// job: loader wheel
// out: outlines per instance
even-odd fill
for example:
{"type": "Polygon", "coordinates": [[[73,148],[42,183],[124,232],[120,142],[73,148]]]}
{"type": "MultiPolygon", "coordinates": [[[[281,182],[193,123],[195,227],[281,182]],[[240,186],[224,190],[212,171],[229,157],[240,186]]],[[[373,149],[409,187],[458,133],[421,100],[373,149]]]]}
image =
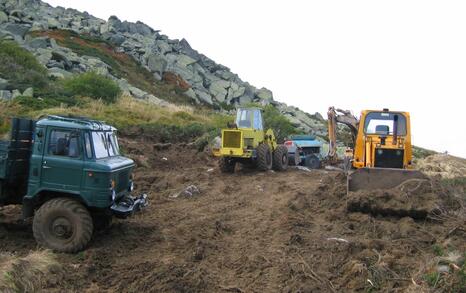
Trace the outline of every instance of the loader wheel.
{"type": "Polygon", "coordinates": [[[222,157],[224,158],[221,158],[219,164],[222,173],[234,173],[236,164],[236,162],[234,159],[226,157],[222,157]]]}
{"type": "Polygon", "coordinates": [[[268,144],[263,143],[258,146],[256,150],[257,152],[257,168],[262,171],[266,171],[271,169],[273,164],[272,153],[270,148],[268,144]]]}
{"type": "Polygon", "coordinates": [[[284,171],[287,169],[288,165],[288,149],[284,146],[281,145],[277,147],[273,153],[273,169],[277,171],[284,171]]]}
{"type": "Polygon", "coordinates": [[[88,210],[80,203],[75,200],[67,198],[55,198],[44,203],[35,214],[33,221],[33,233],[36,240],[40,245],[58,252],[73,253],[83,250],[89,242],[92,236],[93,230],[93,223],[92,218],[88,210]]]}

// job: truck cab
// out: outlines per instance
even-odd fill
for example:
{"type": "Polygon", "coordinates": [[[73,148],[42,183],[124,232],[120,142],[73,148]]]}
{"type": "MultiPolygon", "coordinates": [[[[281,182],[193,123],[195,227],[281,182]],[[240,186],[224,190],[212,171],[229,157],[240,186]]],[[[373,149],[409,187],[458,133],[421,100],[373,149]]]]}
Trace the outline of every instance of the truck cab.
{"type": "Polygon", "coordinates": [[[105,223],[111,216],[125,218],[147,205],[146,194],[134,198],[131,194],[133,190],[132,173],[135,164],[132,160],[121,155],[115,128],[102,122],[83,118],[70,118],[55,116],[49,116],[36,122],[23,119],[13,119],[11,140],[0,143],[0,205],[13,204],[23,204],[23,218],[34,217],[33,224],[34,236],[39,243],[56,251],[73,252],[83,249],[89,241],[96,221],[104,220],[105,223]]]}

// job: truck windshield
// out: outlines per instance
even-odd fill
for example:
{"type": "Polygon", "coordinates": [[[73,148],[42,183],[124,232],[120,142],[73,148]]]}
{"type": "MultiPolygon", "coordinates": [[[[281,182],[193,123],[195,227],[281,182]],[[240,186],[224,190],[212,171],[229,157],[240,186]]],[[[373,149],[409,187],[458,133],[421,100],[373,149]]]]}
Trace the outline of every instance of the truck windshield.
{"type": "Polygon", "coordinates": [[[91,133],[94,147],[94,152],[97,159],[116,156],[120,155],[119,150],[118,142],[114,132],[103,132],[95,131],[91,133]]]}
{"type": "Polygon", "coordinates": [[[397,130],[397,135],[406,135],[406,120],[405,116],[399,113],[377,112],[371,112],[366,115],[365,122],[364,132],[367,134],[392,135],[396,127],[397,130]]]}

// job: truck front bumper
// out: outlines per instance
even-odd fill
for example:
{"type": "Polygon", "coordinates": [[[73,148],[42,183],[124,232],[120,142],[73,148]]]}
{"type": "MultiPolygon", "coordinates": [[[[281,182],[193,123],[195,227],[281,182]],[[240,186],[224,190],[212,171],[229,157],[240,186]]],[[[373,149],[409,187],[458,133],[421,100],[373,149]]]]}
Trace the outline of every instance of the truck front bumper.
{"type": "Polygon", "coordinates": [[[143,194],[137,197],[130,196],[126,196],[121,199],[113,204],[110,208],[113,214],[118,218],[125,218],[132,215],[137,212],[141,211],[145,207],[148,205],[147,194],[143,194]]]}

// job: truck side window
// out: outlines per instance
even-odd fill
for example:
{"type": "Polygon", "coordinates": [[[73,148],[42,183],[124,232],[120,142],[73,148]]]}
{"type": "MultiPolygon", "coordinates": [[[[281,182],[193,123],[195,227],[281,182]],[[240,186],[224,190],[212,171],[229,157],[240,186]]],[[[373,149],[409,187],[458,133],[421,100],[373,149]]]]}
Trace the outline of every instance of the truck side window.
{"type": "Polygon", "coordinates": [[[92,149],[90,137],[90,134],[86,132],[84,135],[85,140],[85,144],[86,156],[88,159],[92,159],[93,154],[92,153],[92,149]]]}
{"type": "Polygon", "coordinates": [[[62,130],[52,130],[49,141],[48,148],[48,155],[63,156],[78,158],[80,154],[79,147],[79,143],[78,136],[74,135],[72,131],[62,130]]]}

